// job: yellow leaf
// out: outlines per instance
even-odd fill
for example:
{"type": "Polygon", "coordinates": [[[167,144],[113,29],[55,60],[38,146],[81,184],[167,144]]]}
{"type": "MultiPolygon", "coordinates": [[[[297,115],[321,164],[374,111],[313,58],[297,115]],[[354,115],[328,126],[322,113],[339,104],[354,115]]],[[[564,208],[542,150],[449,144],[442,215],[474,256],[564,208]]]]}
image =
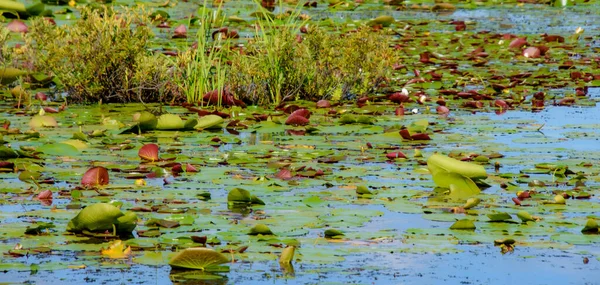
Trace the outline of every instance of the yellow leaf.
{"type": "Polygon", "coordinates": [[[102,255],[115,259],[127,257],[131,255],[131,249],[132,248],[128,247],[124,249],[124,245],[121,240],[116,240],[110,245],[108,249],[102,249],[101,251],[102,255]]]}

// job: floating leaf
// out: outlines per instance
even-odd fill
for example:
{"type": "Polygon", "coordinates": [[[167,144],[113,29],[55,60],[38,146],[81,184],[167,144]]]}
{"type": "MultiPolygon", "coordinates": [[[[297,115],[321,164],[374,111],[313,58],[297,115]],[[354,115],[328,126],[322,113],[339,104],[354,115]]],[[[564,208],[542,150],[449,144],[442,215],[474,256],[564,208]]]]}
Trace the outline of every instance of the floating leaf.
{"type": "Polygon", "coordinates": [[[227,198],[228,202],[233,203],[250,203],[252,199],[250,192],[244,189],[240,188],[233,188],[228,194],[227,198]]]}
{"type": "Polygon", "coordinates": [[[534,219],[532,215],[526,211],[520,211],[517,213],[517,217],[523,222],[534,221],[534,219]]]}
{"type": "Polygon", "coordinates": [[[442,185],[448,185],[447,188],[449,188],[450,192],[449,196],[453,199],[466,199],[471,197],[480,193],[479,187],[469,178],[453,173],[449,173],[440,171],[433,174],[433,180],[435,184],[441,187],[445,187],[442,185]]]}
{"type": "Polygon", "coordinates": [[[480,203],[481,200],[478,198],[469,198],[466,202],[464,206],[462,207],[465,209],[470,209],[476,206],[480,203]]]}
{"type": "Polygon", "coordinates": [[[227,263],[230,261],[224,255],[212,249],[205,248],[201,247],[202,248],[188,248],[180,252],[176,255],[169,261],[169,265],[174,268],[195,269],[207,271],[210,271],[211,267],[215,267],[221,264],[227,263]]]}
{"type": "Polygon", "coordinates": [[[391,16],[380,16],[374,19],[373,19],[367,23],[367,25],[372,26],[376,25],[380,25],[383,27],[387,27],[391,25],[391,24],[395,22],[394,18],[391,16]]]}
{"type": "Polygon", "coordinates": [[[257,225],[250,229],[249,235],[256,235],[260,234],[263,235],[273,235],[273,233],[268,226],[267,226],[263,224],[257,224],[257,225]]]}
{"type": "Polygon", "coordinates": [[[185,125],[183,121],[178,115],[172,114],[164,114],[159,117],[158,118],[156,126],[156,129],[161,130],[176,130],[183,129],[185,125]]]}
{"type": "Polygon", "coordinates": [[[12,149],[8,147],[1,145],[0,146],[0,159],[6,159],[15,158],[19,157],[18,153],[12,149]]]}
{"type": "Polygon", "coordinates": [[[19,33],[27,33],[28,31],[28,29],[27,25],[23,22],[19,20],[12,20],[6,27],[9,31],[19,33]]]}
{"type": "Polygon", "coordinates": [[[139,129],[143,131],[156,129],[156,128],[158,121],[155,115],[149,112],[146,111],[134,114],[133,118],[134,122],[137,122],[138,124],[139,129]]]}
{"type": "MultiPolygon", "coordinates": [[[[427,162],[428,167],[433,174],[443,171],[447,172],[454,173],[461,175],[465,177],[478,179],[481,178],[486,178],[487,174],[483,166],[471,163],[461,161],[439,154],[435,154],[430,156],[427,162]]],[[[450,185],[442,185],[435,183],[441,187],[447,187],[450,185]]]]}
{"type": "Polygon", "coordinates": [[[107,258],[117,259],[129,257],[132,253],[131,248],[129,245],[126,249],[125,246],[121,240],[116,240],[109,245],[109,248],[101,250],[101,255],[109,257],[107,258]]]}
{"type": "Polygon", "coordinates": [[[356,193],[360,195],[369,195],[373,193],[367,189],[367,187],[363,185],[358,185],[356,189],[356,193]]]}
{"type": "Polygon", "coordinates": [[[582,228],[582,232],[586,233],[590,233],[594,232],[594,233],[599,231],[599,226],[596,220],[594,219],[588,219],[583,229],[582,228]]]}
{"type": "Polygon", "coordinates": [[[29,126],[33,129],[37,129],[45,127],[58,127],[58,123],[57,122],[54,118],[50,116],[40,115],[35,115],[31,120],[29,124],[29,126]]]}
{"type": "Polygon", "coordinates": [[[345,234],[341,231],[336,229],[326,229],[324,233],[325,238],[337,239],[341,239],[344,235],[345,234]]]}
{"type": "Polygon", "coordinates": [[[138,155],[141,159],[146,160],[153,162],[158,161],[159,159],[159,146],[155,144],[147,144],[143,146],[142,146],[138,152],[138,155]]]}
{"type": "Polygon", "coordinates": [[[310,123],[309,119],[308,119],[303,116],[296,114],[292,114],[286,119],[285,124],[287,125],[300,126],[304,126],[309,124],[310,123]]]}
{"type": "Polygon", "coordinates": [[[556,195],[554,198],[554,203],[557,204],[566,204],[566,201],[564,197],[562,196],[564,195],[556,195]]]}
{"type": "Polygon", "coordinates": [[[295,247],[293,246],[287,246],[283,251],[279,259],[279,263],[282,264],[290,264],[292,263],[295,251],[295,247]]]}
{"type": "Polygon", "coordinates": [[[476,227],[473,221],[468,219],[462,219],[457,221],[452,225],[451,225],[450,229],[457,230],[472,230],[476,229],[476,227]]]}
{"type": "Polygon", "coordinates": [[[80,153],[78,149],[74,146],[72,144],[62,143],[55,143],[53,144],[46,144],[37,148],[36,150],[43,153],[47,155],[60,156],[72,156],[72,157],[77,155],[80,153]]]}
{"type": "MultiPolygon", "coordinates": [[[[16,80],[20,77],[27,75],[29,73],[26,71],[10,67],[6,67],[2,69],[0,69],[0,79],[2,84],[7,84],[11,83],[16,80]]],[[[22,5],[21,3],[10,1],[2,1],[1,3],[5,3],[9,2],[18,4],[22,5]]],[[[2,8],[2,4],[0,4],[0,9],[2,8]]]]}
{"type": "Polygon", "coordinates": [[[98,203],[86,207],[79,212],[77,216],[70,221],[67,226],[67,231],[78,232],[85,230],[93,232],[96,231],[113,231],[114,228],[119,232],[125,232],[132,227],[130,225],[121,223],[118,219],[124,215],[118,208],[110,204],[104,203],[98,203]]]}
{"type": "Polygon", "coordinates": [[[92,187],[106,185],[109,183],[109,177],[108,170],[105,168],[100,166],[98,167],[94,167],[90,169],[84,174],[80,183],[84,186],[92,187]]]}
{"type": "Polygon", "coordinates": [[[498,222],[510,220],[513,218],[508,214],[503,212],[498,212],[500,213],[491,213],[486,215],[490,220],[492,222],[498,222]]]}
{"type": "Polygon", "coordinates": [[[210,114],[199,118],[197,123],[194,128],[197,129],[208,129],[221,128],[221,124],[223,123],[224,119],[221,117],[217,115],[210,114]]]}

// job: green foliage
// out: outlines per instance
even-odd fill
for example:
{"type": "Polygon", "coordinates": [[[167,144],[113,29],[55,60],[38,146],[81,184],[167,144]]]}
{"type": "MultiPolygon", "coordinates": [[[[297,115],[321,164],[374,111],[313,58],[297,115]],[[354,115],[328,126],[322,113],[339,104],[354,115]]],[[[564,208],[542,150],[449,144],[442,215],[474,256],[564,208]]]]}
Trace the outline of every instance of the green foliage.
{"type": "Polygon", "coordinates": [[[214,15],[219,15],[220,5],[215,14],[207,8],[207,0],[199,10],[199,20],[195,22],[199,25],[196,37],[197,43],[197,48],[188,50],[180,54],[177,66],[179,66],[181,75],[177,77],[179,86],[185,95],[188,103],[199,103],[203,105],[203,96],[207,93],[216,89],[220,101],[224,90],[227,67],[223,63],[228,47],[229,41],[217,35],[214,40],[211,31],[212,25],[220,26],[224,21],[214,15]]]}
{"type": "Polygon", "coordinates": [[[379,85],[390,77],[392,64],[398,59],[384,35],[366,28],[343,34],[327,32],[317,27],[312,27],[303,38],[299,38],[300,27],[304,24],[295,16],[287,16],[287,22],[276,22],[277,20],[267,20],[266,24],[260,24],[256,40],[249,42],[246,52],[232,55],[232,71],[228,82],[232,92],[243,100],[258,104],[279,104],[282,100],[295,99],[315,100],[322,99],[344,99],[339,97],[359,96],[375,91],[379,85]]]}
{"type": "Polygon", "coordinates": [[[26,37],[27,43],[30,47],[29,54],[37,71],[55,75],[72,100],[79,102],[102,102],[162,101],[170,75],[168,68],[169,61],[161,55],[153,55],[147,49],[152,33],[149,27],[147,16],[143,11],[124,10],[121,14],[110,8],[105,7],[97,10],[83,9],[81,19],[72,25],[56,26],[43,19],[34,20],[26,37]]]}

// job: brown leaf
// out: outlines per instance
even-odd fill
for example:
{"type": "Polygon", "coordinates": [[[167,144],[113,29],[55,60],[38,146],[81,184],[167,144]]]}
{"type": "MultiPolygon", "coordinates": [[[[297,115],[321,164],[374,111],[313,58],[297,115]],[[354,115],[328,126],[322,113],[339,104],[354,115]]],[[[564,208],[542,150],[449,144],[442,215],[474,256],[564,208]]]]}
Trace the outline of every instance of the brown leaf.
{"type": "Polygon", "coordinates": [[[290,115],[285,122],[286,125],[300,126],[304,126],[309,124],[309,120],[303,116],[301,115],[290,115]]]}
{"type": "Polygon", "coordinates": [[[520,48],[527,44],[527,40],[526,37],[520,37],[522,38],[517,38],[510,42],[512,43],[509,44],[509,48],[516,48],[514,49],[520,48]]]}
{"type": "Polygon", "coordinates": [[[159,160],[159,146],[155,144],[147,144],[143,146],[142,146],[138,152],[138,156],[143,160],[154,162],[159,160]]]}
{"type": "Polygon", "coordinates": [[[535,47],[529,47],[525,49],[524,49],[522,53],[526,58],[538,58],[541,56],[541,52],[539,48],[535,47]]]}
{"type": "Polygon", "coordinates": [[[386,158],[390,159],[390,160],[399,158],[403,158],[405,159],[407,158],[405,154],[401,152],[391,152],[386,154],[386,158]]]}
{"type": "Polygon", "coordinates": [[[316,103],[316,107],[319,108],[330,108],[331,106],[331,105],[330,101],[326,100],[320,100],[316,103]]]}
{"type": "Polygon", "coordinates": [[[92,187],[98,186],[105,185],[109,184],[109,175],[107,169],[103,167],[99,166],[98,167],[94,167],[90,169],[84,174],[82,178],[81,183],[83,186],[92,187]]]}
{"type": "Polygon", "coordinates": [[[182,24],[175,29],[174,33],[173,38],[186,38],[187,36],[187,30],[186,26],[182,24]]]}

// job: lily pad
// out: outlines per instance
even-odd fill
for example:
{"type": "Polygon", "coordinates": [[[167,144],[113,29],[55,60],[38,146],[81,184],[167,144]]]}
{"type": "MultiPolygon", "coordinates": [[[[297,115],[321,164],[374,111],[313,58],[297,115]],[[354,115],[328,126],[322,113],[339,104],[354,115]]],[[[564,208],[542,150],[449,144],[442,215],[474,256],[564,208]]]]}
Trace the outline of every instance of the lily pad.
{"type": "Polygon", "coordinates": [[[188,248],[180,252],[176,255],[169,261],[169,265],[174,268],[192,269],[196,269],[206,271],[211,271],[211,269],[221,264],[228,263],[229,261],[227,257],[220,253],[212,249],[206,248],[196,247],[198,248],[188,248]]]}

